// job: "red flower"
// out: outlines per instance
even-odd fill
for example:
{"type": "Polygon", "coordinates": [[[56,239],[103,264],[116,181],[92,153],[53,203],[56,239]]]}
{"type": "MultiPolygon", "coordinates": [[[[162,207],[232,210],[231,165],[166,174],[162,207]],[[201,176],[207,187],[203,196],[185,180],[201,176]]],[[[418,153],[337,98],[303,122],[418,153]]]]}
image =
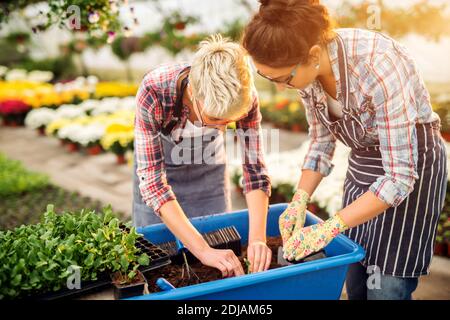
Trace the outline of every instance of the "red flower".
{"type": "Polygon", "coordinates": [[[0,102],[0,114],[6,115],[11,114],[19,114],[24,113],[30,110],[31,108],[29,105],[24,102],[20,100],[7,100],[0,102]]]}

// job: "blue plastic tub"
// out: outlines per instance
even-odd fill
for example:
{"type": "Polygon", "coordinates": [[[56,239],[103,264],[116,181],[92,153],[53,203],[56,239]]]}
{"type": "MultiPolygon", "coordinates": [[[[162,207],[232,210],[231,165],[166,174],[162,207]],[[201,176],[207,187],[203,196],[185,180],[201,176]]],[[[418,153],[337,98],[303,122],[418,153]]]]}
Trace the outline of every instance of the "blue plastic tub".
{"type": "MultiPolygon", "coordinates": [[[[340,298],[347,271],[350,264],[360,261],[365,255],[363,248],[343,235],[338,235],[325,249],[327,258],[299,264],[282,267],[264,272],[229,278],[214,281],[135,297],[130,299],[137,300],[180,299],[200,299],[204,300],[219,299],[245,299],[252,300],[275,299],[320,299],[335,300],[340,298]]],[[[228,226],[234,225],[241,235],[244,245],[248,240],[248,211],[244,210],[231,213],[195,218],[191,220],[194,226],[202,233],[228,226]]],[[[174,236],[163,223],[138,229],[146,238],[156,244],[174,240],[174,236]]],[[[279,216],[286,208],[287,204],[270,205],[267,227],[267,236],[279,236],[278,220],[279,216]]],[[[311,225],[321,220],[308,212],[306,225],[311,225]]]]}

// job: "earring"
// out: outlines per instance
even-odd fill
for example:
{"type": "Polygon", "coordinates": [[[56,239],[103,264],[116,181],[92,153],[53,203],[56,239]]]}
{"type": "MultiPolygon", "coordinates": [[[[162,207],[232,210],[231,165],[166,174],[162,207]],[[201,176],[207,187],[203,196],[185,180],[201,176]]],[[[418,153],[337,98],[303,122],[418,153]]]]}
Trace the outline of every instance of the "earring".
{"type": "Polygon", "coordinates": [[[320,67],[320,64],[316,64],[315,67],[317,69],[321,68],[320,67]]]}

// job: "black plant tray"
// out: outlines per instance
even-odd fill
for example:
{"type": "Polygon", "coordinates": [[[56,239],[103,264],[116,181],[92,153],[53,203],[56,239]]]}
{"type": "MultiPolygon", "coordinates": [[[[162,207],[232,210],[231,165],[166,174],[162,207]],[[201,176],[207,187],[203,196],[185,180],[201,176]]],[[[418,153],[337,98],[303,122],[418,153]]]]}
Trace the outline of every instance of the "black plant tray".
{"type": "MultiPolygon", "coordinates": [[[[68,298],[75,298],[84,294],[97,292],[112,285],[112,281],[110,276],[110,272],[104,272],[99,274],[97,280],[85,281],[81,281],[81,289],[72,289],[64,288],[57,291],[52,291],[43,293],[25,298],[25,299],[40,300],[52,300],[68,298]]],[[[142,253],[146,253],[150,259],[150,264],[147,266],[140,266],[139,269],[145,276],[148,272],[153,270],[170,264],[171,262],[169,254],[159,246],[152,243],[141,236],[136,241],[136,246],[142,253]]],[[[119,226],[123,231],[128,232],[131,230],[123,225],[119,226]]]]}
{"type": "MultiPolygon", "coordinates": [[[[204,238],[210,247],[217,249],[231,249],[237,256],[241,256],[241,237],[240,235],[234,226],[230,226],[206,233],[202,233],[203,238],[204,238]]],[[[175,241],[169,241],[171,242],[159,243],[158,246],[168,252],[171,260],[174,264],[183,264],[184,260],[182,254],[178,253],[177,246],[175,241]]],[[[186,256],[189,263],[193,263],[198,262],[197,258],[189,252],[187,252],[186,256]]]]}

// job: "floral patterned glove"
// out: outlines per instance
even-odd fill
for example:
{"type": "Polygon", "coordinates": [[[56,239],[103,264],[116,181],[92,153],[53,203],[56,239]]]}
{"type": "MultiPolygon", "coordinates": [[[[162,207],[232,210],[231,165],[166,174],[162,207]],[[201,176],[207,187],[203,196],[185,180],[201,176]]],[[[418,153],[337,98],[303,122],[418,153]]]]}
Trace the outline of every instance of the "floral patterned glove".
{"type": "Polygon", "coordinates": [[[284,258],[291,261],[294,259],[297,261],[311,254],[320,250],[330,243],[338,234],[348,229],[348,227],[338,214],[337,214],[323,222],[300,229],[294,232],[292,236],[283,246],[284,258]]]}
{"type": "Polygon", "coordinates": [[[279,220],[279,226],[280,234],[283,240],[283,244],[289,239],[294,231],[303,228],[305,222],[306,216],[306,210],[309,199],[309,196],[307,192],[299,188],[295,193],[291,202],[285,211],[280,215],[279,220]]]}

